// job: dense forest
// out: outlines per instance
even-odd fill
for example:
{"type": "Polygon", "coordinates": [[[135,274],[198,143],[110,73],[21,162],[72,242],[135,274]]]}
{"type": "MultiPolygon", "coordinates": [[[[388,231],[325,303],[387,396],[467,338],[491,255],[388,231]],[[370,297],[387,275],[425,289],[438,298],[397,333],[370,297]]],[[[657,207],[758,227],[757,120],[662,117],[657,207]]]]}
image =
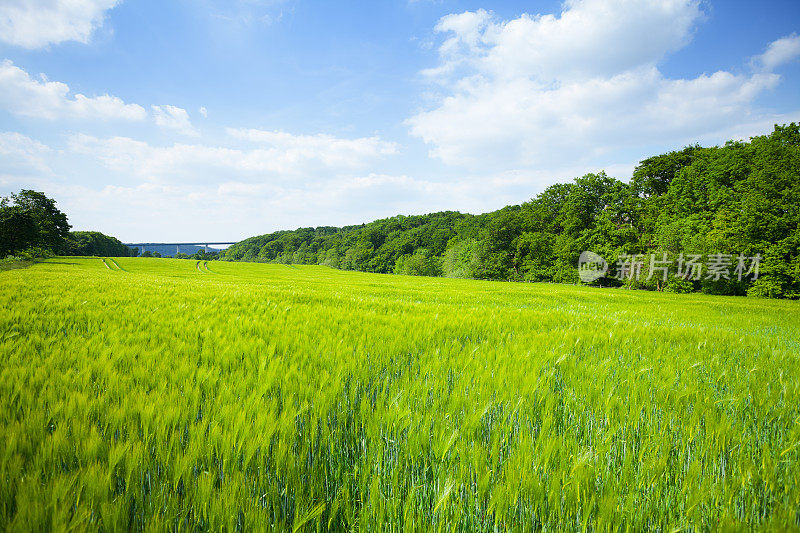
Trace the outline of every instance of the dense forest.
{"type": "Polygon", "coordinates": [[[356,226],[303,228],[249,238],[224,251],[220,258],[230,260],[329,265],[336,268],[362,271],[514,281],[578,282],[578,260],[585,249],[601,255],[608,263],[608,274],[592,283],[605,286],[623,286],[659,290],[799,298],[800,292],[800,127],[795,123],[776,127],[771,134],[709,148],[696,145],[642,160],[627,183],[600,172],[549,187],[528,202],[480,215],[444,212],[420,216],[398,216],[356,226]],[[686,276],[684,258],[694,257],[707,266],[686,276]],[[748,276],[736,275],[737,257],[740,268],[745,257],[748,276]],[[729,266],[722,276],[712,266],[715,261],[729,266]],[[641,263],[642,276],[631,276],[631,266],[641,263]],[[658,267],[653,258],[663,260],[658,267]]]}
{"type": "Polygon", "coordinates": [[[116,238],[96,231],[71,231],[67,240],[67,253],[64,255],[85,256],[114,257],[119,257],[136,256],[139,251],[127,247],[116,238]]]}

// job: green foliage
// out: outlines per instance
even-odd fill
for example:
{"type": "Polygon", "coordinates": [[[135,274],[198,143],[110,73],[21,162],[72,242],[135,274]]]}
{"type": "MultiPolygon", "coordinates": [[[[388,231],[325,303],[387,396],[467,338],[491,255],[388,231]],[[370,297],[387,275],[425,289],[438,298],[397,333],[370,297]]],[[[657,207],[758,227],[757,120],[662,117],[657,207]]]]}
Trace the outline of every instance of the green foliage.
{"type": "Polygon", "coordinates": [[[14,255],[7,256],[2,260],[6,260],[10,262],[21,260],[22,261],[34,261],[51,257],[54,255],[48,250],[36,247],[30,247],[19,251],[14,255]]]}
{"type": "Polygon", "coordinates": [[[40,250],[29,250],[31,249],[22,252],[18,252],[18,255],[10,255],[0,259],[0,271],[16,269],[27,268],[33,265],[35,260],[45,257],[40,250]]]}
{"type": "Polygon", "coordinates": [[[571,182],[553,185],[528,202],[477,216],[448,212],[412,217],[400,216],[345,228],[320,227],[278,232],[245,240],[222,253],[221,259],[298,264],[322,264],[342,269],[375,272],[436,272],[444,276],[497,280],[577,283],[577,260],[585,249],[600,254],[613,266],[623,254],[699,254],[705,259],[715,253],[764,257],[763,280],[754,288],[751,280],[704,280],[686,283],[676,278],[674,266],[666,283],[660,278],[633,280],[600,279],[595,285],[678,291],[694,290],[714,294],[747,294],[786,298],[800,297],[800,136],[798,124],[776,126],[772,134],[711,148],[696,146],[645,159],[636,168],[629,184],[601,173],[588,174],[571,182]]]}
{"type": "Polygon", "coordinates": [[[766,298],[780,298],[784,296],[784,285],[773,277],[766,277],[756,281],[748,290],[748,295],[750,296],[766,298]]]}
{"type": "MultiPolygon", "coordinates": [[[[247,239],[220,253],[220,259],[290,264],[322,264],[342,269],[384,273],[395,272],[398,260],[404,256],[414,256],[416,252],[441,259],[451,238],[460,233],[461,224],[475,217],[453,212],[444,212],[421,216],[398,216],[365,224],[340,228],[325,227],[303,228],[293,231],[281,231],[247,239]]],[[[428,267],[432,267],[435,261],[429,261],[428,267]]],[[[434,271],[441,273],[441,266],[434,271]]],[[[419,259],[412,259],[413,264],[419,259]]]]}
{"type": "Polygon", "coordinates": [[[668,279],[668,283],[664,290],[668,292],[683,294],[694,292],[695,288],[694,284],[692,281],[677,277],[673,275],[668,279]]]}
{"type": "Polygon", "coordinates": [[[128,248],[117,239],[98,232],[82,231],[70,232],[71,227],[65,214],[56,207],[56,202],[40,192],[23,189],[17,194],[0,198],[0,259],[10,255],[19,256],[24,255],[33,258],[46,257],[54,254],[115,257],[135,256],[138,252],[128,248]]]}
{"type": "Polygon", "coordinates": [[[295,266],[136,258],[60,258],[0,274],[0,531],[463,531],[796,531],[800,488],[800,315],[797,302],[437,278],[384,276],[312,266],[295,266]]]}
{"type": "Polygon", "coordinates": [[[646,196],[657,196],[666,193],[674,180],[683,168],[690,166],[693,162],[696,154],[703,149],[697,145],[687,147],[680,151],[675,151],[662,155],[651,157],[641,161],[634,171],[631,182],[631,186],[637,195],[646,196]]]}
{"type": "Polygon", "coordinates": [[[480,262],[481,252],[479,242],[471,238],[467,238],[460,240],[453,240],[451,245],[447,249],[443,258],[442,265],[443,275],[447,277],[472,279],[477,277],[480,266],[480,262]]]}
{"type": "Polygon", "coordinates": [[[0,257],[4,257],[10,254],[18,252],[30,246],[36,242],[38,232],[35,220],[31,213],[20,206],[11,206],[0,204],[0,257]]]}
{"type": "Polygon", "coordinates": [[[65,253],[67,247],[66,243],[70,228],[66,215],[55,207],[55,201],[47,197],[41,192],[23,189],[19,193],[0,198],[0,257],[16,253],[22,250],[34,248],[42,249],[54,253],[65,253]]]}
{"type": "Polygon", "coordinates": [[[216,260],[219,256],[219,252],[208,252],[202,249],[189,256],[190,260],[191,259],[203,261],[216,260]]]}
{"type": "Polygon", "coordinates": [[[133,251],[115,238],[98,232],[88,231],[74,231],[69,233],[68,249],[69,255],[82,256],[115,257],[127,257],[133,255],[133,251]]]}
{"type": "Polygon", "coordinates": [[[399,274],[423,276],[440,276],[442,273],[442,268],[441,261],[425,249],[421,248],[416,250],[414,254],[409,254],[401,256],[395,264],[394,273],[399,274]]]}

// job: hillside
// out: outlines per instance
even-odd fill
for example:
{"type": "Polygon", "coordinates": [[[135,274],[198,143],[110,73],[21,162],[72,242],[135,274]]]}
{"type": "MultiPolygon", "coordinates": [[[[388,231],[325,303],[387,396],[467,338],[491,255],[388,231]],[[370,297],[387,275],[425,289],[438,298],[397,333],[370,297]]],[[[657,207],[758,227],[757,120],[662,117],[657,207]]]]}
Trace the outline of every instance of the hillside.
{"type": "Polygon", "coordinates": [[[231,247],[220,255],[226,260],[328,265],[339,269],[515,281],[578,282],[578,258],[585,249],[601,254],[609,264],[609,274],[594,284],[676,291],[797,298],[800,294],[800,130],[794,122],[746,142],[730,142],[720,147],[693,146],[642,160],[628,182],[613,178],[602,172],[551,186],[528,202],[477,216],[450,211],[418,216],[398,216],[357,226],[304,228],[252,237],[231,247]],[[681,278],[677,258],[697,254],[708,265],[716,255],[760,259],[758,277],[739,280],[731,263],[727,279],[681,278]],[[666,280],[649,276],[647,258],[652,254],[660,258],[666,252],[671,262],[666,280]],[[626,278],[622,262],[639,254],[643,257],[645,274],[639,279],[626,278]]]}

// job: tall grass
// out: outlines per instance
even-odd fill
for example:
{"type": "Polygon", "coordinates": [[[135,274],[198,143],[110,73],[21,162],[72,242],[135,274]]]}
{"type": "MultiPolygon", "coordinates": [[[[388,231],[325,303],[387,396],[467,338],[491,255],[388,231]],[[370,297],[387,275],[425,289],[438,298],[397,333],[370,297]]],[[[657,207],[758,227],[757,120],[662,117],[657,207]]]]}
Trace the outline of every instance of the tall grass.
{"type": "Polygon", "coordinates": [[[512,284],[343,272],[325,268],[214,262],[210,270],[190,261],[119,258],[113,268],[89,258],[47,262],[0,276],[0,530],[228,530],[493,531],[497,530],[702,531],[729,528],[797,529],[800,506],[800,307],[793,302],[603,290],[556,285],[512,284]]]}

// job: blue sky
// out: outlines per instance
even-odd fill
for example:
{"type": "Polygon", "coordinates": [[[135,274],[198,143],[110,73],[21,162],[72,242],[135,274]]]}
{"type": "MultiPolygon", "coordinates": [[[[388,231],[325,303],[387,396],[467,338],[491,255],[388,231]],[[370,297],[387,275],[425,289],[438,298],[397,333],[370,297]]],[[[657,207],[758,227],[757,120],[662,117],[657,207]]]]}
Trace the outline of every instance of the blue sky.
{"type": "Polygon", "coordinates": [[[311,2],[299,0],[187,0],[168,2],[122,0],[8,0],[0,5],[0,196],[24,188],[40,189],[56,199],[76,229],[96,229],[128,241],[225,240],[302,226],[354,224],[388,216],[447,210],[481,212],[528,200],[549,185],[601,170],[626,181],[639,159],[696,142],[707,145],[769,132],[773,124],[800,120],[800,3],[795,1],[573,0],[566,2],[478,2],[442,1],[311,2]]]}

